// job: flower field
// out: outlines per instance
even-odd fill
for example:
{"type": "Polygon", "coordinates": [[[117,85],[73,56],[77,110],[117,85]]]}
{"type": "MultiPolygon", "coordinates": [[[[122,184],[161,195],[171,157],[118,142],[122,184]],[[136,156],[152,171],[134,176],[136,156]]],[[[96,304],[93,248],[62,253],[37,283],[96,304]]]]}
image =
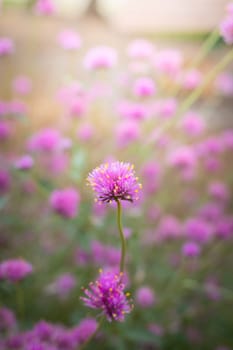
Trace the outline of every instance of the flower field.
{"type": "MultiPolygon", "coordinates": [[[[81,349],[122,350],[134,349],[145,350],[228,350],[233,349],[233,252],[233,104],[233,2],[229,3],[221,23],[190,51],[164,43],[158,46],[154,38],[129,37],[119,34],[116,40],[89,45],[89,39],[76,28],[53,21],[57,11],[51,0],[38,0],[30,12],[23,12],[26,37],[6,25],[3,8],[0,18],[0,260],[0,350],[77,350],[81,349]],[[31,51],[42,52],[35,60],[24,57],[23,52],[30,46],[31,51]],[[32,23],[46,29],[45,40],[41,43],[39,30],[35,36],[32,23]]],[[[11,12],[7,9],[6,17],[11,19],[11,12]]]]}

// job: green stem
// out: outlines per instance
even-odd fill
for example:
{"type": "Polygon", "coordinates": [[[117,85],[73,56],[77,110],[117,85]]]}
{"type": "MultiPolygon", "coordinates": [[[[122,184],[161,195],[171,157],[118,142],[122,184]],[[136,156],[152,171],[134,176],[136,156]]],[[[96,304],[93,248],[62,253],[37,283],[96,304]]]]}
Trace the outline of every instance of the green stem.
{"type": "Polygon", "coordinates": [[[205,79],[201,85],[187,97],[181,105],[178,111],[178,115],[182,114],[183,113],[189,109],[196,101],[200,97],[204,90],[212,81],[227,65],[233,61],[233,49],[226,54],[223,58],[207,75],[205,79]]]}
{"type": "Polygon", "coordinates": [[[19,315],[21,318],[22,320],[24,317],[24,297],[23,290],[20,284],[18,282],[15,287],[16,287],[16,295],[17,307],[19,315]]]}
{"type": "Polygon", "coordinates": [[[215,30],[211,32],[211,33],[204,42],[198,54],[194,58],[192,62],[191,60],[191,68],[196,67],[201,63],[217,42],[219,39],[219,28],[216,28],[215,30]]]}
{"type": "Polygon", "coordinates": [[[117,223],[120,236],[121,242],[121,253],[120,268],[120,272],[123,272],[124,270],[125,263],[126,247],[126,243],[125,238],[123,233],[122,224],[121,215],[122,217],[122,209],[121,204],[119,199],[118,198],[116,199],[117,205],[117,223]]]}

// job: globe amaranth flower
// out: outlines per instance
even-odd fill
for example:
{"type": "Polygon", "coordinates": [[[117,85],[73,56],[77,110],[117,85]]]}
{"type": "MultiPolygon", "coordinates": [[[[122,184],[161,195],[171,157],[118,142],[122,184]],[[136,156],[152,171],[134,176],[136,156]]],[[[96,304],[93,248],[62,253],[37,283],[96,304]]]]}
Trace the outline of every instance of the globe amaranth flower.
{"type": "Polygon", "coordinates": [[[32,265],[26,261],[20,258],[21,259],[12,259],[3,261],[0,265],[0,279],[5,279],[10,281],[11,282],[17,282],[23,279],[32,273],[33,269],[32,265]]]}
{"type": "Polygon", "coordinates": [[[64,217],[65,218],[73,218],[77,215],[79,207],[80,200],[80,196],[78,191],[76,189],[72,188],[67,188],[59,190],[55,190],[51,193],[49,201],[51,206],[56,213],[64,217]]]}
{"type": "Polygon", "coordinates": [[[141,188],[141,184],[138,183],[138,179],[139,178],[135,177],[134,166],[130,164],[117,161],[118,162],[107,163],[103,164],[96,168],[89,174],[88,178],[88,182],[91,186],[96,194],[96,200],[99,202],[110,202],[120,200],[124,200],[132,202],[138,199],[138,194],[141,188]]]}
{"type": "Polygon", "coordinates": [[[100,309],[106,316],[108,321],[124,321],[125,315],[132,310],[132,306],[129,302],[127,298],[129,295],[129,293],[124,293],[125,286],[122,281],[123,277],[123,273],[117,274],[109,271],[107,272],[102,272],[101,270],[98,280],[89,284],[89,289],[85,289],[84,292],[86,296],[81,298],[84,302],[86,306],[96,309],[100,309]]]}

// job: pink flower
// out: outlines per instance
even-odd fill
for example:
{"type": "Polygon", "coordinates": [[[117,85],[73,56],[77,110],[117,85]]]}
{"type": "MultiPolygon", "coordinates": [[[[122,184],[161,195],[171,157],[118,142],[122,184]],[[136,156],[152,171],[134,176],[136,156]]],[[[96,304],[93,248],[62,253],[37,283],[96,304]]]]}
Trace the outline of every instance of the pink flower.
{"type": "Polygon", "coordinates": [[[84,59],[84,67],[89,70],[100,69],[104,69],[111,68],[117,64],[117,53],[115,49],[111,47],[105,46],[100,46],[92,48],[87,52],[87,53],[84,59]]]}
{"type": "Polygon", "coordinates": [[[231,14],[230,14],[221,22],[220,27],[220,33],[222,36],[226,44],[230,45],[233,44],[233,15],[231,14]]]}
{"type": "Polygon", "coordinates": [[[61,143],[61,136],[58,130],[50,128],[46,128],[34,134],[29,140],[28,144],[29,150],[34,151],[38,151],[51,152],[56,150],[60,147],[61,143]]]}
{"type": "Polygon", "coordinates": [[[56,278],[56,280],[49,285],[46,289],[49,293],[56,295],[57,295],[62,299],[66,299],[74,288],[75,288],[76,284],[76,280],[75,276],[70,273],[64,273],[56,278]]]}
{"type": "Polygon", "coordinates": [[[139,97],[148,97],[154,95],[156,91],[155,83],[154,83],[153,79],[152,79],[148,77],[140,77],[134,82],[133,89],[133,94],[139,97]]]}
{"type": "Polygon", "coordinates": [[[168,118],[170,118],[174,116],[177,110],[177,100],[174,98],[169,98],[159,101],[158,108],[158,112],[160,116],[167,119],[168,118]]]}
{"type": "Polygon", "coordinates": [[[15,50],[14,43],[11,38],[4,37],[0,37],[0,57],[3,56],[9,55],[13,54],[15,50]]]}
{"type": "Polygon", "coordinates": [[[55,13],[55,6],[53,0],[37,0],[35,7],[36,14],[37,13],[41,15],[51,15],[55,13]]]}
{"type": "Polygon", "coordinates": [[[88,177],[88,183],[90,184],[96,195],[96,201],[108,203],[114,201],[120,200],[133,202],[138,199],[138,196],[142,185],[138,183],[138,179],[135,175],[134,166],[128,163],[121,162],[117,161],[118,162],[114,162],[102,164],[91,172],[88,177]]]}
{"type": "Polygon", "coordinates": [[[182,85],[184,89],[189,90],[193,90],[197,88],[202,82],[202,75],[200,71],[196,69],[193,69],[186,72],[185,73],[182,79],[182,85]]]}
{"type": "Polygon", "coordinates": [[[54,210],[57,213],[65,218],[74,218],[77,214],[79,207],[80,200],[80,196],[76,189],[70,188],[66,188],[68,189],[59,190],[55,190],[51,193],[49,201],[51,206],[54,210]]]}
{"type": "Polygon", "coordinates": [[[229,73],[223,72],[225,73],[220,74],[217,78],[215,82],[215,84],[217,91],[226,96],[233,96],[233,75],[229,73]]]}
{"type": "Polygon", "coordinates": [[[148,286],[143,286],[136,290],[136,301],[139,306],[143,308],[148,308],[153,306],[154,305],[155,305],[156,300],[154,291],[148,286]]]}
{"type": "Polygon", "coordinates": [[[11,259],[3,261],[0,265],[0,279],[5,279],[10,281],[11,282],[17,282],[23,279],[29,275],[31,274],[33,269],[31,264],[26,261],[22,259],[11,259]]]}
{"type": "Polygon", "coordinates": [[[124,101],[119,104],[118,109],[119,114],[124,117],[140,121],[141,120],[145,120],[148,115],[148,107],[143,104],[138,102],[124,101]]]}
{"type": "Polygon", "coordinates": [[[80,48],[82,43],[81,37],[74,31],[70,29],[65,29],[59,34],[58,38],[58,42],[63,49],[68,50],[76,50],[80,48]]]}
{"type": "Polygon", "coordinates": [[[128,121],[123,121],[118,124],[116,128],[116,135],[118,147],[126,147],[131,143],[139,139],[140,135],[140,128],[138,122],[129,120],[130,121],[126,120],[128,121]]]}
{"type": "Polygon", "coordinates": [[[155,67],[157,68],[159,72],[166,74],[172,77],[175,77],[180,70],[183,62],[183,58],[181,53],[179,51],[171,49],[167,49],[157,53],[154,60],[155,67]]]}
{"type": "Polygon", "coordinates": [[[144,39],[136,39],[131,42],[130,43],[127,49],[127,52],[130,57],[136,59],[146,59],[151,57],[154,52],[154,47],[152,43],[144,39]]]}
{"type": "Polygon", "coordinates": [[[15,92],[19,94],[24,95],[28,94],[31,90],[32,86],[31,80],[28,77],[24,76],[19,76],[15,78],[13,82],[13,88],[15,92]]]}
{"type": "Polygon", "coordinates": [[[2,120],[0,120],[0,141],[5,141],[10,138],[11,132],[11,127],[9,123],[9,122],[2,120]]]}
{"type": "Polygon", "coordinates": [[[188,112],[184,117],[182,124],[183,129],[187,132],[187,134],[194,136],[198,136],[199,135],[203,132],[205,127],[205,123],[203,119],[200,115],[194,112],[188,112]]]}
{"type": "Polygon", "coordinates": [[[34,162],[33,158],[29,155],[25,155],[21,157],[16,160],[15,164],[15,168],[19,169],[20,170],[27,170],[33,167],[34,163],[34,162]]]}
{"type": "Polygon", "coordinates": [[[98,280],[89,284],[89,289],[84,289],[85,296],[80,298],[86,306],[95,309],[99,309],[106,317],[109,322],[114,321],[118,321],[122,322],[125,318],[125,314],[130,313],[132,307],[129,303],[127,298],[129,294],[124,292],[125,286],[123,282],[123,274],[116,274],[112,272],[101,272],[98,280]]]}
{"type": "Polygon", "coordinates": [[[208,190],[209,193],[214,199],[225,202],[226,201],[228,200],[230,196],[230,192],[226,185],[222,182],[218,181],[220,182],[214,182],[210,183],[208,190]]]}
{"type": "Polygon", "coordinates": [[[79,128],[77,132],[77,136],[79,140],[84,141],[84,142],[89,141],[93,138],[95,131],[93,125],[91,123],[87,123],[82,124],[79,128]]]}
{"type": "Polygon", "coordinates": [[[200,247],[197,243],[193,242],[186,242],[182,247],[182,253],[185,257],[194,258],[192,257],[197,257],[200,253],[200,247]]]}

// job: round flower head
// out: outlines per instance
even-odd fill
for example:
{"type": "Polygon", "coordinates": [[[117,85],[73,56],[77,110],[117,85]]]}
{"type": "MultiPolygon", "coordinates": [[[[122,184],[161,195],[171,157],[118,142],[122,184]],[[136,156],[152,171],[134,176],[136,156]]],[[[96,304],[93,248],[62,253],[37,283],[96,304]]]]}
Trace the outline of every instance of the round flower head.
{"type": "Polygon", "coordinates": [[[116,274],[112,272],[102,272],[101,270],[100,276],[95,283],[91,282],[89,285],[90,289],[85,289],[84,292],[86,296],[81,298],[84,302],[86,306],[96,309],[101,309],[106,316],[108,321],[113,321],[111,320],[120,321],[124,321],[125,314],[130,312],[132,308],[127,299],[128,293],[125,294],[124,291],[125,286],[122,282],[123,274],[116,274]]]}
{"type": "Polygon", "coordinates": [[[132,164],[120,162],[115,162],[103,164],[96,168],[89,174],[88,178],[88,182],[96,193],[96,200],[99,202],[108,202],[120,200],[126,200],[132,202],[138,199],[138,193],[141,188],[141,184],[138,183],[138,179],[135,175],[132,164]]]}
{"type": "Polygon", "coordinates": [[[22,259],[10,259],[12,260],[7,260],[3,261],[0,265],[0,279],[4,279],[8,280],[12,282],[17,282],[24,279],[26,277],[32,273],[33,269],[32,265],[26,261],[22,259]]]}

